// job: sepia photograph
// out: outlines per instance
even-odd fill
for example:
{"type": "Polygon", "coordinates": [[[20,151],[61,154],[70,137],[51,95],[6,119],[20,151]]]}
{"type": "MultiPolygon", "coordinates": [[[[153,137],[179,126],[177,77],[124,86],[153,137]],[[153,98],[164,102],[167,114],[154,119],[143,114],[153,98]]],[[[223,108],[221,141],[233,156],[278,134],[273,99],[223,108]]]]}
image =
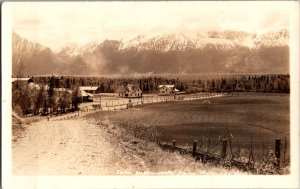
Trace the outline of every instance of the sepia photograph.
{"type": "Polygon", "coordinates": [[[145,188],[204,187],[208,188],[225,187],[272,187],[299,188],[299,23],[299,5],[297,1],[236,2],[204,1],[177,1],[143,2],[127,1],[83,2],[15,2],[3,4],[2,35],[2,133],[3,139],[2,162],[7,160],[6,168],[8,175],[7,186],[22,188],[22,183],[28,183],[27,188],[99,188],[117,188],[130,187],[145,188]],[[167,185],[178,180],[181,184],[167,185]],[[253,182],[257,177],[259,182],[253,182]]]}

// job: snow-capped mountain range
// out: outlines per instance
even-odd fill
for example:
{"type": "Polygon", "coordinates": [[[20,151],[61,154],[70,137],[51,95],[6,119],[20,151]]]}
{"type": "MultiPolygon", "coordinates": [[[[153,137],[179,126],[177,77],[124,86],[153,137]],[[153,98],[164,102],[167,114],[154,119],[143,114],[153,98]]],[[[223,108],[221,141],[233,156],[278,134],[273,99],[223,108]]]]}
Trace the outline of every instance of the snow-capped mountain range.
{"type": "Polygon", "coordinates": [[[49,48],[36,43],[33,43],[21,37],[17,34],[13,32],[13,73],[16,75],[22,62],[24,66],[24,74],[40,75],[43,74],[91,74],[142,73],[186,73],[240,73],[244,72],[255,73],[284,73],[288,72],[289,62],[289,33],[287,29],[281,29],[272,31],[258,36],[255,34],[239,31],[224,31],[220,32],[212,31],[205,34],[188,35],[181,33],[177,33],[154,35],[149,36],[145,35],[138,35],[131,38],[124,38],[120,40],[105,40],[101,42],[93,41],[83,46],[71,45],[66,46],[56,53],[49,48]]]}
{"type": "Polygon", "coordinates": [[[158,51],[165,52],[176,50],[182,51],[190,49],[201,49],[206,47],[211,48],[220,48],[225,50],[236,47],[239,44],[233,41],[227,39],[221,38],[213,38],[205,37],[199,34],[195,36],[189,37],[181,33],[180,34],[176,34],[165,34],[157,36],[150,38],[146,38],[148,37],[144,35],[140,35],[130,40],[126,41],[122,41],[122,45],[121,49],[131,48],[135,48],[139,50],[146,50],[153,49],[158,51]]]}

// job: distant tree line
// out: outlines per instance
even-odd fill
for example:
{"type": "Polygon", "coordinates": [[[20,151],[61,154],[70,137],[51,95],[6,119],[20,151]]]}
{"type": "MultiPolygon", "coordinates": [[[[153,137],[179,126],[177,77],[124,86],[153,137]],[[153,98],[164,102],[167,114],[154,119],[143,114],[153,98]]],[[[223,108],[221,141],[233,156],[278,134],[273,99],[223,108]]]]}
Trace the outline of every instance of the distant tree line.
{"type": "Polygon", "coordinates": [[[35,77],[34,81],[41,84],[48,85],[58,88],[64,88],[71,89],[75,86],[99,86],[99,92],[106,93],[114,93],[119,86],[124,86],[128,84],[133,84],[139,86],[144,93],[150,93],[158,91],[158,86],[167,84],[171,85],[175,85],[175,87],[181,91],[185,91],[189,93],[200,92],[251,92],[290,93],[290,76],[287,74],[275,74],[273,75],[260,75],[238,76],[230,76],[207,79],[180,79],[178,78],[174,79],[159,77],[128,78],[111,78],[89,77],[73,77],[69,76],[53,77],[35,77]]]}
{"type": "Polygon", "coordinates": [[[28,114],[43,115],[64,113],[70,111],[74,111],[78,109],[78,106],[81,102],[79,86],[98,86],[99,92],[102,93],[112,93],[116,91],[119,86],[124,86],[128,84],[133,84],[139,86],[144,93],[156,93],[158,90],[158,86],[168,84],[173,85],[181,91],[186,91],[187,93],[208,92],[253,92],[276,93],[290,93],[290,77],[288,74],[284,75],[262,75],[240,76],[231,76],[200,79],[174,79],[159,77],[127,78],[111,78],[89,77],[73,77],[69,76],[53,77],[33,77],[34,83],[40,87],[33,87],[25,83],[19,81],[13,82],[12,95],[12,104],[14,109],[24,115],[28,114]]]}
{"type": "Polygon", "coordinates": [[[187,92],[191,93],[196,92],[254,92],[277,93],[290,93],[290,77],[287,73],[287,75],[263,75],[241,76],[227,77],[215,79],[205,80],[195,80],[188,82],[188,87],[187,92]]]}
{"type": "Polygon", "coordinates": [[[155,92],[158,90],[158,86],[165,84],[175,85],[176,88],[184,92],[188,87],[187,83],[182,81],[179,79],[169,79],[161,77],[155,77],[133,78],[111,78],[89,77],[77,77],[79,76],[74,77],[68,76],[55,77],[35,77],[33,78],[36,83],[52,85],[56,88],[65,88],[69,89],[75,86],[99,86],[99,92],[106,93],[112,93],[117,90],[119,86],[124,86],[128,84],[131,84],[139,86],[143,92],[148,93],[155,92]]]}

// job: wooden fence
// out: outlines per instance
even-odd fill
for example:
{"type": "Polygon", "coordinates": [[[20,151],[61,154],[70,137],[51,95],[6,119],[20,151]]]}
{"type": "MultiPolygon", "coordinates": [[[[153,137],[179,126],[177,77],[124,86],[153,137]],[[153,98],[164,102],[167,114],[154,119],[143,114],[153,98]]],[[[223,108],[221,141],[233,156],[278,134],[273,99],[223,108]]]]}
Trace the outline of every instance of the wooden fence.
{"type": "MultiPolygon", "coordinates": [[[[227,96],[231,96],[231,94],[229,93],[200,93],[198,94],[184,94],[173,96],[162,96],[144,97],[140,98],[124,99],[116,101],[114,100],[107,100],[106,102],[100,103],[100,102],[86,107],[77,112],[76,112],[54,117],[48,117],[48,121],[50,120],[54,120],[56,121],[69,119],[84,115],[88,113],[93,113],[99,111],[112,111],[129,109],[135,107],[142,106],[146,104],[150,104],[164,102],[185,101],[197,100],[214,98],[227,96]],[[128,101],[130,100],[131,102],[128,101]]],[[[205,101],[204,103],[210,103],[209,101],[205,101]]]]}
{"type": "Polygon", "coordinates": [[[96,105],[93,106],[94,109],[98,109],[110,111],[113,110],[121,110],[125,109],[146,104],[158,103],[162,102],[183,101],[199,100],[204,99],[205,99],[228,96],[232,96],[232,94],[228,93],[204,93],[200,94],[188,94],[184,95],[168,96],[160,96],[146,97],[138,98],[126,99],[115,101],[114,100],[103,103],[96,105]],[[128,101],[130,100],[131,102],[128,101]]]}

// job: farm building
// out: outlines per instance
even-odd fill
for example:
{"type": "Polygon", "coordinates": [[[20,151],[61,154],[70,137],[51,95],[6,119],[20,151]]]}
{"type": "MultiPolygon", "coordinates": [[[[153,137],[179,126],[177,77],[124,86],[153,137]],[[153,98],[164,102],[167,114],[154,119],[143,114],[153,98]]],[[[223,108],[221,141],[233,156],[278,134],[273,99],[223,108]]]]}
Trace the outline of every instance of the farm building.
{"type": "Polygon", "coordinates": [[[31,89],[35,87],[33,86],[37,86],[36,85],[33,80],[32,78],[12,78],[12,87],[24,86],[26,85],[30,87],[31,89]]]}
{"type": "Polygon", "coordinates": [[[46,91],[50,90],[49,89],[49,86],[47,85],[42,85],[35,83],[34,82],[32,78],[12,78],[12,84],[15,85],[18,83],[24,85],[22,84],[27,84],[31,90],[36,89],[36,90],[40,90],[42,86],[43,86],[46,91]]]}
{"type": "Polygon", "coordinates": [[[21,85],[28,84],[34,84],[34,82],[32,78],[12,78],[12,85],[15,86],[21,84],[21,85]]]}
{"type": "Polygon", "coordinates": [[[93,99],[94,95],[90,93],[85,92],[84,90],[80,90],[80,95],[82,103],[83,102],[93,102],[93,99]]]}
{"type": "Polygon", "coordinates": [[[80,86],[79,88],[81,96],[82,99],[80,99],[84,102],[92,102],[93,100],[94,94],[96,94],[100,92],[100,88],[97,86],[80,86]]]}
{"type": "Polygon", "coordinates": [[[12,83],[16,82],[17,81],[25,83],[33,83],[34,82],[32,78],[12,78],[12,83]]]}
{"type": "Polygon", "coordinates": [[[130,84],[128,84],[128,85],[124,87],[125,86],[120,86],[116,91],[117,94],[118,92],[118,96],[128,98],[128,97],[131,98],[138,98],[142,97],[142,90],[137,86],[130,84]]]}
{"type": "Polygon", "coordinates": [[[174,87],[176,86],[172,85],[159,85],[158,89],[159,87],[158,95],[174,95],[178,92],[180,91],[174,87]]]}
{"type": "Polygon", "coordinates": [[[100,92],[100,88],[97,86],[80,86],[79,89],[86,92],[87,93],[95,94],[100,92]]]}

